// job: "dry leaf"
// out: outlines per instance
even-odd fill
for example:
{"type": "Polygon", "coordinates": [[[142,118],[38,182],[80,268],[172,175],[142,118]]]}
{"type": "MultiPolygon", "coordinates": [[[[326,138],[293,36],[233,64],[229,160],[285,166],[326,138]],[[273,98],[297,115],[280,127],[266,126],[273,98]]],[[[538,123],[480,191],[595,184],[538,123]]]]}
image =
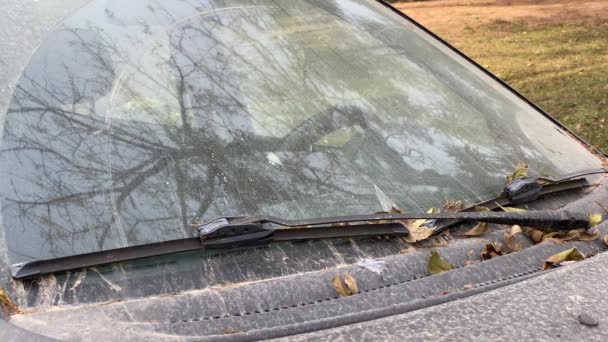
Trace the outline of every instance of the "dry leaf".
{"type": "Polygon", "coordinates": [[[468,290],[473,288],[473,285],[471,284],[467,284],[463,286],[463,290],[468,290]]]}
{"type": "Polygon", "coordinates": [[[602,217],[600,214],[594,213],[590,213],[592,214],[589,214],[590,227],[594,227],[600,223],[601,223],[602,219],[602,217]]]}
{"type": "Polygon", "coordinates": [[[451,270],[453,267],[451,264],[442,258],[441,257],[438,252],[434,251],[432,251],[429,260],[427,268],[430,273],[434,275],[437,274],[451,270]]]}
{"type": "Polygon", "coordinates": [[[340,276],[340,274],[334,274],[333,278],[332,279],[332,284],[333,286],[341,297],[345,297],[350,295],[350,293],[340,276]]]}
{"type": "Polygon", "coordinates": [[[524,162],[519,161],[512,175],[507,176],[507,182],[509,183],[516,179],[528,177],[528,168],[527,164],[523,163],[524,162]]]}
{"type": "Polygon", "coordinates": [[[549,269],[569,261],[579,261],[584,259],[584,256],[575,248],[571,248],[561,252],[553,255],[548,258],[544,263],[543,270],[549,269]]]}
{"type": "Polygon", "coordinates": [[[583,241],[593,241],[597,239],[599,237],[600,233],[599,229],[596,227],[594,227],[588,230],[583,230],[583,231],[580,235],[580,240],[583,241]]]}
{"type": "Polygon", "coordinates": [[[517,239],[515,236],[517,234],[522,233],[522,229],[519,225],[515,225],[513,226],[512,226],[510,231],[505,231],[504,234],[505,243],[509,252],[514,252],[519,251],[522,249],[522,245],[517,239]]]}
{"type": "Polygon", "coordinates": [[[473,211],[478,212],[487,212],[491,211],[490,209],[484,206],[475,206],[473,209],[473,211]]]}
{"type": "Polygon", "coordinates": [[[604,243],[608,246],[608,235],[604,235],[603,239],[604,243]]]}
{"type": "Polygon", "coordinates": [[[471,251],[470,249],[467,253],[467,256],[469,259],[472,255],[473,257],[474,252],[475,251],[471,249],[471,251]]]}
{"type": "Polygon", "coordinates": [[[499,256],[503,255],[503,248],[502,244],[498,241],[493,241],[493,242],[486,244],[485,248],[484,249],[481,253],[481,257],[483,260],[487,260],[497,256],[499,256]]]}
{"type": "Polygon", "coordinates": [[[543,239],[545,232],[541,230],[532,228],[526,228],[524,232],[525,234],[529,236],[534,243],[540,243],[543,239]]]}
{"type": "Polygon", "coordinates": [[[4,310],[7,314],[14,314],[18,312],[19,311],[18,307],[11,299],[4,289],[0,287],[0,309],[4,310]]]}
{"type": "Polygon", "coordinates": [[[344,277],[344,282],[349,293],[349,295],[353,295],[358,293],[359,291],[357,285],[356,280],[354,277],[347,273],[344,277]]]}
{"type": "Polygon", "coordinates": [[[489,226],[487,222],[479,222],[477,225],[468,231],[464,233],[464,235],[469,236],[478,236],[487,233],[489,229],[489,226]]]}
{"type": "Polygon", "coordinates": [[[464,262],[464,266],[468,266],[481,262],[479,261],[471,260],[467,260],[464,262]]]}
{"type": "Polygon", "coordinates": [[[359,292],[356,281],[354,277],[347,273],[344,277],[343,281],[340,274],[334,274],[332,281],[333,286],[341,297],[345,297],[353,295],[359,292]]]}
{"type": "Polygon", "coordinates": [[[459,200],[458,201],[452,200],[448,200],[443,204],[444,212],[448,213],[455,212],[462,210],[464,207],[463,202],[459,200]]]}

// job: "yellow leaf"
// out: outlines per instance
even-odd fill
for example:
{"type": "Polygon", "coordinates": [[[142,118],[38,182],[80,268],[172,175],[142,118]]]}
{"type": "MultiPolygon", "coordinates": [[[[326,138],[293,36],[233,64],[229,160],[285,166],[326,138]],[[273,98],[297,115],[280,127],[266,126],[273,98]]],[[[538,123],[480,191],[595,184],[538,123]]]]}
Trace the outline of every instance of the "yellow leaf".
{"type": "Polygon", "coordinates": [[[468,231],[464,233],[464,235],[469,236],[478,236],[484,234],[488,232],[489,226],[487,222],[479,222],[478,224],[468,231]]]}
{"type": "Polygon", "coordinates": [[[515,235],[523,232],[519,225],[515,225],[513,226],[512,226],[510,231],[505,231],[504,233],[504,237],[506,245],[509,251],[510,252],[514,252],[518,251],[522,249],[522,244],[516,239],[515,235]]]}
{"type": "MultiPolygon", "coordinates": [[[[432,235],[435,229],[423,227],[421,226],[428,220],[422,219],[418,220],[410,221],[402,221],[403,224],[405,224],[409,231],[408,235],[404,236],[403,238],[406,242],[411,243],[417,242],[426,239],[432,235]]],[[[427,211],[427,213],[438,213],[440,209],[432,208],[427,211]]]]}
{"type": "Polygon", "coordinates": [[[507,182],[509,183],[516,179],[528,177],[528,168],[527,164],[523,163],[524,162],[519,161],[514,171],[511,175],[507,176],[507,182]]]}
{"type": "Polygon", "coordinates": [[[478,212],[487,212],[491,211],[490,209],[484,206],[475,206],[473,209],[473,211],[478,212]]]}
{"type": "Polygon", "coordinates": [[[594,213],[590,213],[592,214],[589,214],[590,227],[594,227],[600,223],[601,223],[602,219],[602,217],[600,214],[594,213]]]}
{"type": "Polygon", "coordinates": [[[408,225],[406,224],[409,233],[405,236],[403,238],[406,242],[411,243],[417,242],[428,238],[433,234],[434,230],[434,229],[430,228],[422,227],[414,225],[408,225]]]}
{"type": "Polygon", "coordinates": [[[0,287],[0,309],[4,310],[7,314],[14,314],[18,312],[19,311],[18,307],[11,299],[4,289],[0,287]]]}
{"type": "Polygon", "coordinates": [[[349,295],[353,295],[358,293],[359,292],[356,281],[354,277],[347,273],[344,278],[344,282],[349,292],[349,295]]]}
{"type": "Polygon", "coordinates": [[[583,260],[585,257],[575,248],[571,248],[561,252],[553,255],[548,258],[545,262],[543,268],[545,270],[555,267],[564,262],[569,261],[576,261],[583,260]]]}
{"type": "Polygon", "coordinates": [[[432,251],[431,254],[428,264],[427,268],[430,273],[434,275],[437,274],[451,270],[453,267],[450,263],[443,259],[436,251],[432,251]]]}
{"type": "Polygon", "coordinates": [[[332,279],[332,284],[333,286],[341,297],[345,297],[350,295],[350,293],[346,286],[342,280],[339,274],[334,274],[333,278],[332,279]]]}

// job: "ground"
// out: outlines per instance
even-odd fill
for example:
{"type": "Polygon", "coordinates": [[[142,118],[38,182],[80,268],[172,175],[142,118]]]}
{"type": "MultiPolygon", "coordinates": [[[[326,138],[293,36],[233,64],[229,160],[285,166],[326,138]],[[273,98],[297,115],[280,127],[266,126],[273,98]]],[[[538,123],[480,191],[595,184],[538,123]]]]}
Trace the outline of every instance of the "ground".
{"type": "Polygon", "coordinates": [[[397,3],[398,8],[455,46],[501,78],[593,144],[608,153],[608,46],[608,0],[441,0],[437,1],[397,3]]]}

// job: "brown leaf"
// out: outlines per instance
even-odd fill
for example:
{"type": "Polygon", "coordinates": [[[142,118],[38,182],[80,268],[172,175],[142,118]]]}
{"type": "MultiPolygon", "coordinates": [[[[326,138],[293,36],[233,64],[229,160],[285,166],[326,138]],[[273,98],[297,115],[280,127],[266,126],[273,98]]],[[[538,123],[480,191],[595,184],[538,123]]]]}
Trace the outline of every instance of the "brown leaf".
{"type": "Polygon", "coordinates": [[[4,310],[7,314],[14,314],[18,312],[19,311],[18,307],[11,299],[4,289],[0,287],[0,309],[4,310]]]}
{"type": "Polygon", "coordinates": [[[527,164],[523,163],[524,162],[519,161],[514,171],[511,175],[507,176],[507,182],[509,183],[516,179],[528,177],[528,168],[527,164]]]}
{"type": "Polygon", "coordinates": [[[540,243],[543,239],[545,232],[541,230],[532,228],[526,228],[524,232],[525,234],[529,236],[534,243],[540,243]]]}
{"type": "Polygon", "coordinates": [[[358,293],[359,291],[357,285],[356,280],[354,277],[347,273],[344,277],[344,282],[348,291],[349,295],[353,295],[358,293]]]}
{"type": "Polygon", "coordinates": [[[604,235],[603,239],[604,243],[608,246],[608,235],[604,235]]]}
{"type": "Polygon", "coordinates": [[[480,262],[478,261],[470,260],[466,260],[464,263],[464,266],[469,266],[475,264],[480,262]]]}
{"type": "Polygon", "coordinates": [[[433,275],[448,271],[452,269],[453,269],[453,265],[452,265],[441,257],[438,252],[432,250],[427,267],[428,271],[433,275]]]}
{"type": "Polygon", "coordinates": [[[596,227],[594,227],[588,230],[585,230],[581,233],[580,238],[581,241],[593,241],[597,239],[599,237],[600,233],[599,229],[596,227]]]}
{"type": "Polygon", "coordinates": [[[340,274],[334,274],[333,278],[332,279],[332,284],[333,286],[341,297],[346,297],[350,295],[350,292],[342,280],[340,276],[340,274]]]}
{"type": "Polygon", "coordinates": [[[469,236],[478,236],[487,233],[489,229],[489,226],[487,222],[479,222],[478,224],[471,229],[464,233],[464,235],[469,236]]]}
{"type": "Polygon", "coordinates": [[[543,270],[549,269],[559,265],[565,262],[572,261],[579,261],[585,258],[575,247],[571,248],[551,256],[544,262],[543,270]]]}
{"type": "Polygon", "coordinates": [[[505,231],[504,234],[505,243],[507,248],[509,252],[513,252],[520,251],[522,248],[522,244],[516,239],[515,235],[522,233],[522,229],[519,225],[515,225],[513,226],[512,226],[510,231],[505,231]]]}
{"type": "Polygon", "coordinates": [[[459,200],[458,201],[454,200],[448,200],[443,204],[444,212],[448,213],[455,212],[462,210],[464,207],[463,202],[459,200]]]}
{"type": "Polygon", "coordinates": [[[402,222],[408,227],[409,234],[403,237],[406,242],[411,243],[417,242],[429,238],[433,233],[435,229],[423,227],[419,226],[424,223],[424,220],[417,220],[413,222],[409,221],[402,222]]]}
{"type": "Polygon", "coordinates": [[[484,249],[481,253],[481,257],[483,260],[487,260],[497,256],[499,256],[503,255],[503,245],[498,241],[493,241],[493,242],[486,244],[485,248],[484,249]]]}
{"type": "Polygon", "coordinates": [[[467,284],[463,286],[463,290],[468,290],[473,288],[473,285],[471,284],[467,284]]]}

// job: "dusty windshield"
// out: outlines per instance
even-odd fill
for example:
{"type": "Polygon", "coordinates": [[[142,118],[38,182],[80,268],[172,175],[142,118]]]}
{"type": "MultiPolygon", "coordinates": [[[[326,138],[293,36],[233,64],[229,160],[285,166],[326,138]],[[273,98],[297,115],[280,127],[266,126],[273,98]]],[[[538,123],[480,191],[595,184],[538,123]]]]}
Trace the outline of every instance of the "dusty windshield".
{"type": "Polygon", "coordinates": [[[192,222],[226,215],[269,214],[289,219],[377,212],[384,209],[388,200],[409,211],[422,211],[452,198],[476,202],[499,194],[506,175],[520,159],[529,162],[532,174],[555,175],[599,166],[599,160],[541,115],[487,79],[386,8],[372,0],[252,0],[142,1],[95,1],[69,17],[47,37],[23,71],[4,122],[0,161],[2,218],[12,262],[56,257],[192,236],[192,222]]]}

